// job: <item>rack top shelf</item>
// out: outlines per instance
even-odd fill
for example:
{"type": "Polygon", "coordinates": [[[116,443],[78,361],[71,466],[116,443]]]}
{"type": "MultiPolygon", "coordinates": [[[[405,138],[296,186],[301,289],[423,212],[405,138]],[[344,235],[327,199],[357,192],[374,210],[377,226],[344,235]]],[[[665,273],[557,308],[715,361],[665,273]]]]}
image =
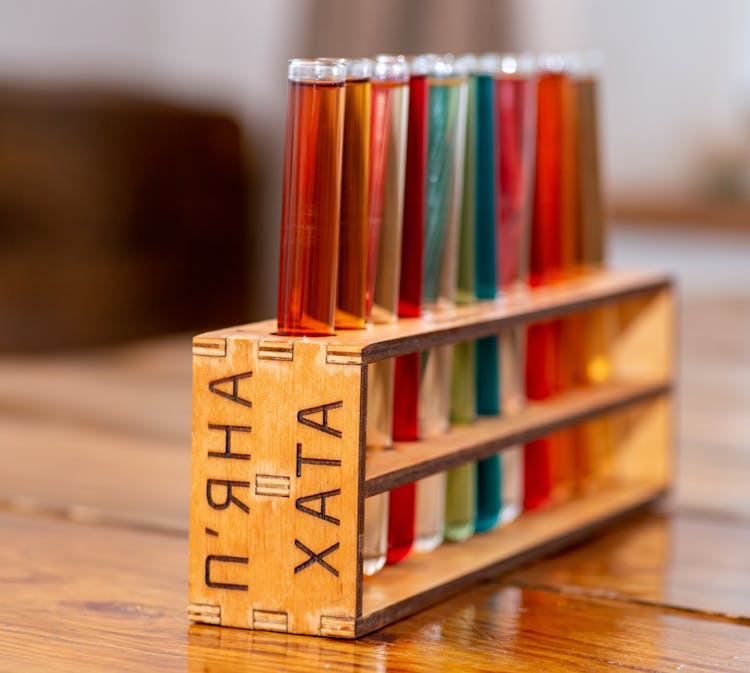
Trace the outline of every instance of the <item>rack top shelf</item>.
{"type": "Polygon", "coordinates": [[[250,324],[204,333],[194,338],[194,346],[198,346],[203,339],[232,338],[259,340],[261,350],[275,351],[286,350],[296,341],[317,342],[327,347],[327,362],[343,364],[364,364],[433,347],[496,334],[502,329],[556,317],[634,296],[651,293],[672,286],[671,277],[661,272],[602,269],[588,272],[553,285],[511,292],[493,301],[480,301],[472,304],[434,312],[430,317],[401,319],[397,323],[372,325],[363,330],[342,331],[331,337],[290,337],[275,335],[276,321],[272,319],[250,324]]]}

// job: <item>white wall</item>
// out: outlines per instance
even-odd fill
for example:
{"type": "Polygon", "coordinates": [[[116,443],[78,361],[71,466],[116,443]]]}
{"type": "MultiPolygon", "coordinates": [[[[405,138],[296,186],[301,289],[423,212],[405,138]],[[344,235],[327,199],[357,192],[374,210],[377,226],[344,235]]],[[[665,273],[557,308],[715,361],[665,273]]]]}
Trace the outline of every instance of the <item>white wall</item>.
{"type": "Polygon", "coordinates": [[[517,4],[518,40],[533,50],[598,49],[604,56],[603,114],[605,170],[611,196],[618,200],[666,196],[680,200],[693,191],[705,153],[717,147],[734,147],[747,142],[750,113],[750,2],[743,0],[524,0],[517,4]]]}
{"type": "Polygon", "coordinates": [[[263,286],[276,277],[277,262],[287,58],[298,55],[311,5],[305,0],[0,0],[0,80],[39,81],[44,83],[87,82],[145,90],[177,100],[215,105],[231,113],[251,131],[253,156],[262,163],[265,199],[251,206],[252,265],[246,272],[261,301],[255,304],[255,312],[262,318],[274,313],[275,290],[263,286]]]}

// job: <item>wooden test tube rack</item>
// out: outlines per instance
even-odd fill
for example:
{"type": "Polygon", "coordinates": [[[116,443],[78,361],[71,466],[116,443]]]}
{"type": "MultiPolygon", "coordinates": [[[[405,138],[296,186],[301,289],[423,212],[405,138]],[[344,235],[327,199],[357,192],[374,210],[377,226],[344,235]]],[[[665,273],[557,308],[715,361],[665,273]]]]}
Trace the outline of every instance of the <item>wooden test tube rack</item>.
{"type": "Polygon", "coordinates": [[[277,337],[273,320],[206,333],[194,338],[191,514],[190,527],[189,618],[195,622],[292,633],[355,638],[423,608],[473,582],[567,545],[604,528],[615,519],[663,496],[670,482],[672,442],[671,391],[673,369],[674,297],[670,279],[661,273],[594,271],[560,284],[510,296],[495,302],[480,302],[430,320],[412,319],[324,338],[277,337]],[[484,337],[514,326],[555,318],[597,307],[610,307],[616,322],[611,349],[612,382],[579,388],[544,402],[532,403],[514,417],[482,418],[470,425],[456,426],[442,439],[396,445],[394,450],[365,455],[367,364],[431,347],[484,337]],[[365,498],[593,418],[618,412],[626,414],[628,431],[618,436],[614,449],[614,477],[609,485],[547,509],[523,514],[514,523],[456,544],[447,543],[429,554],[415,555],[368,578],[362,576],[362,547],[365,498]]]}

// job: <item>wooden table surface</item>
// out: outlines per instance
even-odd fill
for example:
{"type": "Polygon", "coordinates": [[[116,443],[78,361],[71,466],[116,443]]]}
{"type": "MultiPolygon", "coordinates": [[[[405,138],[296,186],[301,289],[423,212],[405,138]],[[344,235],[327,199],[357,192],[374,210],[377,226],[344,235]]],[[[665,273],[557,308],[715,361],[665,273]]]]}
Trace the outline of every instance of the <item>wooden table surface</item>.
{"type": "Polygon", "coordinates": [[[186,616],[190,387],[190,349],[187,337],[62,356],[0,357],[0,671],[265,671],[269,670],[478,671],[750,671],[750,413],[750,236],[668,232],[624,228],[615,233],[615,261],[673,268],[683,289],[679,427],[680,453],[675,491],[663,507],[635,518],[586,544],[496,578],[439,605],[354,642],[189,625],[186,616]]]}

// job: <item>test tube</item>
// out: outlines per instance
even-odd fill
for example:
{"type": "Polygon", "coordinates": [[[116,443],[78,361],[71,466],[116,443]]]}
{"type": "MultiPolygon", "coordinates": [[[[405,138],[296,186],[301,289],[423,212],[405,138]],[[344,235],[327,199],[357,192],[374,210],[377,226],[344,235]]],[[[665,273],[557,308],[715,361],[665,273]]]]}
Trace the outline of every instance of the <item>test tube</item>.
{"type": "MultiPolygon", "coordinates": [[[[532,287],[560,280],[563,272],[563,175],[563,109],[568,77],[564,71],[564,59],[557,55],[547,55],[539,58],[540,70],[537,81],[536,155],[533,206],[530,237],[529,282],[532,287]]],[[[527,332],[526,365],[526,395],[529,400],[544,400],[561,390],[560,365],[561,326],[558,320],[530,325],[527,332]]],[[[553,496],[553,489],[559,486],[559,467],[568,457],[564,455],[559,433],[529,443],[525,446],[524,465],[524,509],[535,509],[548,504],[553,496]]]]}
{"type": "Polygon", "coordinates": [[[368,197],[370,169],[370,134],[372,61],[368,59],[340,59],[346,68],[344,134],[342,169],[337,302],[335,325],[336,329],[365,329],[366,266],[368,223],[368,197]]]}
{"type": "MultiPolygon", "coordinates": [[[[462,202],[460,223],[456,304],[468,304],[475,301],[475,167],[476,145],[476,56],[464,54],[460,59],[460,65],[467,73],[467,115],[462,202]]],[[[445,522],[444,538],[456,542],[466,539],[474,533],[476,513],[476,462],[471,462],[448,471],[446,477],[445,522]]],[[[472,340],[455,344],[452,377],[451,420],[453,424],[467,424],[474,421],[476,416],[475,373],[475,345],[472,340]]]]}
{"type": "MultiPolygon", "coordinates": [[[[498,147],[496,224],[497,230],[497,284],[499,293],[506,295],[521,291],[527,282],[529,247],[529,224],[531,197],[533,190],[536,113],[536,87],[534,59],[526,54],[502,54],[495,79],[496,133],[498,147]]],[[[500,394],[502,413],[509,416],[517,415],[525,405],[525,361],[526,327],[520,326],[504,330],[500,336],[500,394]]],[[[502,505],[500,523],[508,523],[517,517],[522,510],[524,473],[523,447],[518,445],[505,449],[501,455],[502,469],[502,505]]]]}
{"type": "Polygon", "coordinates": [[[344,94],[345,68],[343,64],[328,60],[312,60],[292,59],[288,65],[288,98],[281,228],[280,269],[278,296],[278,333],[284,335],[333,335],[339,244],[339,228],[344,116],[344,94]]]}
{"type": "MultiPolygon", "coordinates": [[[[400,317],[417,317],[421,316],[427,148],[427,115],[428,87],[427,76],[432,58],[431,54],[412,58],[409,64],[410,69],[403,218],[398,312],[400,317]]],[[[399,441],[416,441],[418,437],[418,406],[421,354],[417,352],[396,358],[393,427],[393,437],[399,441]]],[[[388,529],[388,548],[387,563],[392,564],[398,562],[408,555],[413,548],[415,533],[416,483],[410,483],[390,491],[391,508],[388,529]]]]}
{"type": "MultiPolygon", "coordinates": [[[[403,208],[408,100],[408,64],[403,56],[378,55],[375,59],[372,80],[371,167],[367,269],[368,279],[366,309],[371,322],[393,322],[397,318],[403,208]]],[[[371,451],[392,448],[392,430],[394,395],[394,359],[388,359],[368,365],[367,448],[371,451]]],[[[365,559],[372,555],[373,563],[365,571],[377,572],[387,560],[389,507],[378,503],[388,502],[388,493],[366,499],[365,507],[372,510],[373,521],[371,529],[375,530],[375,517],[378,522],[377,546],[372,545],[365,538],[365,559]]]]}
{"type": "MultiPolygon", "coordinates": [[[[479,59],[476,72],[476,113],[477,141],[475,179],[476,208],[475,219],[476,294],[478,299],[494,299],[497,293],[496,196],[496,178],[497,150],[495,120],[495,91],[494,76],[500,65],[499,55],[487,54],[479,59]]],[[[498,336],[492,335],[478,340],[476,344],[476,380],[477,412],[483,416],[497,416],[500,412],[500,372],[498,336]]],[[[499,521],[501,508],[502,484],[502,459],[499,453],[477,462],[477,513],[475,527],[477,532],[487,531],[495,527],[499,521]]]]}
{"type": "MultiPolygon", "coordinates": [[[[577,135],[578,182],[579,262],[587,271],[595,271],[605,264],[606,225],[602,193],[598,135],[598,94],[600,75],[600,57],[590,52],[581,58],[574,80],[578,118],[577,135]]],[[[615,317],[611,308],[597,308],[585,314],[584,357],[582,383],[587,385],[605,382],[611,378],[610,346],[613,337],[615,317]]],[[[584,435],[583,444],[588,454],[587,473],[584,477],[583,490],[596,490],[610,479],[612,473],[613,435],[612,420],[607,416],[587,422],[582,428],[584,435]]]]}
{"type": "MultiPolygon", "coordinates": [[[[428,80],[428,142],[422,300],[423,310],[434,319],[439,319],[439,313],[453,309],[455,298],[458,254],[458,227],[462,196],[467,95],[465,74],[452,56],[434,58],[428,80]]],[[[453,346],[442,346],[422,352],[422,374],[419,399],[419,436],[426,438],[442,435],[448,430],[450,422],[451,380],[453,346]]],[[[415,548],[419,551],[430,551],[442,543],[445,511],[445,473],[440,473],[417,482],[415,548]]]]}

